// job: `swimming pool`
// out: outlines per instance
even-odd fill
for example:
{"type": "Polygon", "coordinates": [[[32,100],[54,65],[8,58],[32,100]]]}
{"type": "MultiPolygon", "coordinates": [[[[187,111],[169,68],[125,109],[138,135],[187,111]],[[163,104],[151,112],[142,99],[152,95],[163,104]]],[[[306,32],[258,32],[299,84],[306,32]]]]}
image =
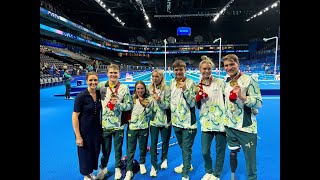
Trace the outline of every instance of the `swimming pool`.
{"type": "MultiPolygon", "coordinates": [[[[263,95],[280,95],[280,80],[275,80],[273,79],[273,75],[267,74],[258,74],[258,81],[262,96],[263,95]]],[[[124,84],[128,85],[129,88],[131,93],[133,92],[134,88],[135,82],[140,80],[144,82],[147,86],[151,81],[151,71],[144,71],[146,72],[133,73],[131,78],[130,81],[126,80],[125,76],[124,76],[118,80],[124,84]]],[[[85,81],[85,77],[83,76],[78,76],[71,84],[72,88],[71,89],[71,96],[75,96],[81,91],[86,88],[87,88],[87,85],[83,84],[81,85],[77,85],[76,81],[80,80],[85,81]]],[[[200,80],[201,76],[200,72],[189,70],[185,73],[187,77],[193,79],[197,84],[200,80]]],[[[169,71],[169,72],[165,73],[166,83],[169,84],[170,80],[175,77],[173,73],[169,71]]],[[[212,73],[213,76],[216,77],[224,78],[226,74],[225,72],[221,72],[220,76],[216,73],[212,73]]],[[[105,81],[108,79],[105,73],[104,75],[99,75],[100,77],[100,82],[105,81]]],[[[59,93],[61,94],[57,94],[54,96],[64,96],[64,92],[59,93]]]]}

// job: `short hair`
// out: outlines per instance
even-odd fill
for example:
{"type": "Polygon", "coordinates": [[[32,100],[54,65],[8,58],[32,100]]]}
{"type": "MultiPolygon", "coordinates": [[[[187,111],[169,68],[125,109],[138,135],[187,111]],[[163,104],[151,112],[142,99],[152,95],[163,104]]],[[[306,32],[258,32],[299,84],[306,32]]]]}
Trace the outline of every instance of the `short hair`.
{"type": "Polygon", "coordinates": [[[172,66],[174,67],[172,68],[180,67],[184,67],[186,70],[186,63],[182,60],[179,59],[175,60],[172,66]]]}
{"type": "Polygon", "coordinates": [[[87,73],[86,76],[86,80],[88,80],[88,77],[91,75],[96,75],[98,78],[99,79],[98,73],[94,71],[91,71],[87,73]]]}
{"type": "Polygon", "coordinates": [[[117,70],[119,70],[119,66],[116,64],[111,63],[107,68],[107,72],[108,72],[110,68],[117,70]]]}
{"type": "Polygon", "coordinates": [[[202,55],[201,58],[202,60],[199,64],[199,69],[200,69],[202,64],[205,63],[211,64],[212,68],[214,68],[214,64],[211,59],[212,58],[207,57],[206,55],[202,55]]]}
{"type": "Polygon", "coordinates": [[[238,64],[239,66],[240,62],[239,64],[239,58],[234,54],[229,54],[223,57],[223,61],[232,61],[238,64]]]}

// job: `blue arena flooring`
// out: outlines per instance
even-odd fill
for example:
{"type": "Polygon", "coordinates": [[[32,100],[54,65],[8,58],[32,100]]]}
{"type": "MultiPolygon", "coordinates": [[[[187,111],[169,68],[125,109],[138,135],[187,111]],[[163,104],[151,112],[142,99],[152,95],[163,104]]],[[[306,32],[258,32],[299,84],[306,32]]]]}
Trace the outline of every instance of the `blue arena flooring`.
{"type": "MultiPolygon", "coordinates": [[[[79,167],[77,155],[77,150],[73,131],[71,118],[73,109],[74,100],[65,100],[64,96],[54,96],[57,94],[63,94],[65,90],[64,85],[40,89],[40,180],[63,180],[67,179],[80,180],[84,178],[79,172],[79,167]]],[[[280,180],[280,95],[263,95],[263,106],[260,110],[257,116],[258,122],[258,135],[257,158],[258,180],[280,180]]],[[[181,150],[177,144],[169,148],[168,157],[168,170],[158,170],[158,175],[156,179],[163,180],[168,179],[181,179],[181,175],[174,172],[174,168],[182,163],[182,155],[181,150]]],[[[194,170],[189,173],[190,179],[196,180],[200,180],[205,173],[204,169],[204,165],[201,153],[201,131],[199,126],[198,131],[194,142],[192,156],[192,162],[194,170]]],[[[236,180],[246,180],[245,162],[242,150],[238,155],[238,167],[236,173],[236,180]]],[[[230,150],[227,148],[221,180],[231,180],[231,175],[229,160],[229,154],[230,150]]],[[[132,180],[149,179],[155,179],[149,176],[151,166],[150,159],[150,155],[147,155],[146,164],[147,174],[142,175],[138,172],[132,180]]],[[[112,149],[108,166],[109,172],[105,179],[114,179],[114,153],[112,149]]],[[[214,161],[215,159],[215,142],[213,142],[211,153],[214,161]]],[[[137,147],[135,159],[139,160],[139,151],[137,147]]],[[[176,142],[176,138],[172,138],[170,143],[176,142]]],[[[123,155],[126,152],[124,144],[123,149],[123,155]]],[[[199,114],[198,109],[196,115],[198,120],[199,114]]],[[[72,82],[72,86],[76,86],[76,82],[72,82]]],[[[171,135],[175,136],[174,131],[171,135]]],[[[104,77],[99,80],[103,81],[104,77]]],[[[98,170],[93,173],[97,174],[98,170]]],[[[160,155],[158,159],[160,163],[160,155]]]]}

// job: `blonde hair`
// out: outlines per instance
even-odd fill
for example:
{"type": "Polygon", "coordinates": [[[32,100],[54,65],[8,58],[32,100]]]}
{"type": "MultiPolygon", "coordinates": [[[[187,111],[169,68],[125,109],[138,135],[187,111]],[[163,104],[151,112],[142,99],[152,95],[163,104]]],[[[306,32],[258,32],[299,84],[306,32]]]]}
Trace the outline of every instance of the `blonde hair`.
{"type": "Polygon", "coordinates": [[[109,71],[110,67],[111,68],[115,70],[118,70],[119,72],[119,66],[116,64],[112,64],[112,63],[107,67],[107,71],[109,71]]]}
{"type": "Polygon", "coordinates": [[[239,65],[240,64],[239,61],[238,57],[234,54],[229,54],[223,57],[223,61],[232,61],[238,64],[239,65]]]}
{"type": "Polygon", "coordinates": [[[204,63],[211,64],[212,68],[214,68],[214,64],[211,59],[212,58],[207,57],[206,55],[202,55],[201,58],[202,61],[199,63],[199,69],[201,69],[201,65],[204,63]]]}
{"type": "MultiPolygon", "coordinates": [[[[165,88],[166,82],[164,79],[164,70],[159,69],[155,69],[152,71],[152,75],[154,72],[157,72],[159,75],[161,79],[160,88],[161,91],[165,88]]],[[[153,86],[154,84],[154,83],[151,79],[152,83],[153,86]]]]}

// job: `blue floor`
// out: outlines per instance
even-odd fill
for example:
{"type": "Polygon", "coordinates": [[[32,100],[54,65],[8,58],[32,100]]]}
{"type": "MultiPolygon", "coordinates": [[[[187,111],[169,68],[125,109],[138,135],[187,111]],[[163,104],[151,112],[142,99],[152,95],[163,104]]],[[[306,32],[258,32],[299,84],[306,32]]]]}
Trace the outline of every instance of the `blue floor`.
{"type": "MultiPolygon", "coordinates": [[[[64,85],[40,89],[40,180],[64,180],[66,179],[79,180],[84,178],[79,172],[79,168],[77,156],[77,150],[74,137],[71,119],[74,100],[65,100],[63,96],[53,96],[56,94],[64,93],[65,89],[64,85]]],[[[259,110],[258,118],[258,134],[257,159],[258,176],[259,180],[280,180],[280,96],[263,96],[263,108],[259,110]]],[[[159,170],[157,179],[181,179],[181,175],[174,172],[173,168],[182,163],[181,151],[178,145],[170,147],[168,157],[168,170],[159,170]]],[[[194,170],[190,172],[190,179],[196,180],[200,180],[205,173],[201,152],[201,132],[199,126],[198,131],[193,147],[192,162],[194,170]]],[[[246,180],[245,163],[242,150],[238,156],[238,168],[236,174],[236,180],[246,180]]],[[[223,171],[221,176],[221,180],[230,180],[229,150],[227,149],[223,171]]],[[[150,155],[147,155],[146,167],[148,171],[146,175],[140,175],[138,172],[133,179],[139,180],[142,179],[154,179],[149,176],[150,168],[150,155]]],[[[108,167],[109,169],[109,176],[104,179],[114,179],[114,154],[112,150],[108,167]]],[[[215,149],[213,145],[212,154],[214,160],[215,149]]],[[[138,148],[135,159],[139,159],[138,157],[139,153],[138,148]]],[[[176,142],[175,137],[170,142],[176,142]]],[[[123,146],[123,152],[125,155],[125,146],[123,146]]],[[[197,109],[197,118],[200,115],[197,109]]],[[[71,86],[75,86],[74,82],[71,86]]]]}

